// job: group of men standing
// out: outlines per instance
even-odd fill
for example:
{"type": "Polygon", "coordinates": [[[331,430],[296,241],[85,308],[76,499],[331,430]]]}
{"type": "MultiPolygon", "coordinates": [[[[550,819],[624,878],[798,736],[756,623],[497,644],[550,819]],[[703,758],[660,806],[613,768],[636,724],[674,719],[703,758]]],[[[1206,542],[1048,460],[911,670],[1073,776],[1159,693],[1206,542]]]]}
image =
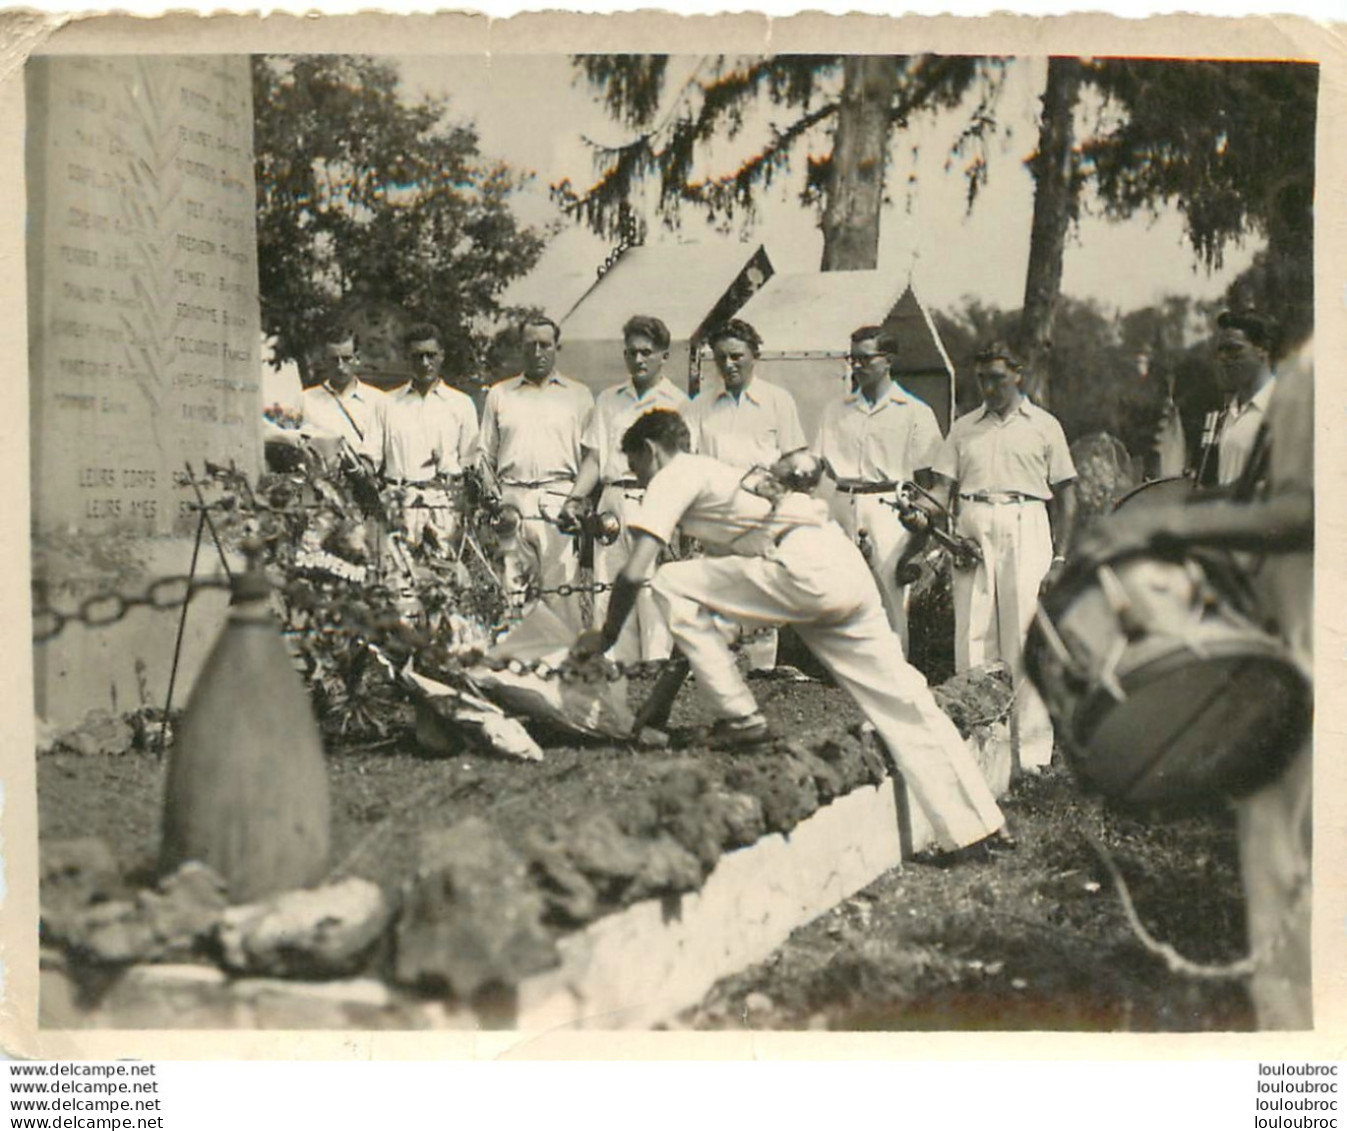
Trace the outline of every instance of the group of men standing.
{"type": "MultiPolygon", "coordinates": [[[[974,359],[981,406],[955,420],[944,436],[931,409],[892,378],[902,345],[882,326],[859,326],[849,340],[850,387],[827,406],[809,445],[791,394],[755,374],[763,341],[749,323],[730,319],[705,337],[722,381],[691,401],[665,374],[671,333],[660,319],[638,314],[623,326],[623,355],[630,379],[598,393],[556,370],[561,328],[541,315],[521,324],[522,372],[491,387],[479,422],[472,399],[443,382],[444,339],[431,324],[412,325],[403,340],[413,373],[409,384],[386,395],[359,382],[354,336],[338,330],[323,344],[319,384],[302,395],[306,431],[338,440],[411,499],[402,519],[407,538],[448,545],[464,519],[464,474],[479,467],[487,489],[520,518],[505,547],[504,582],[511,590],[550,589],[577,580],[576,535],[597,512],[617,516],[621,530],[615,542],[595,547],[594,574],[612,595],[595,603],[599,626],[582,633],[572,651],[579,658],[660,659],[681,651],[718,718],[711,738],[732,747],[760,742],[771,734],[729,648],[732,637],[746,633],[753,667],[771,666],[777,625],[790,624],[869,717],[928,816],[947,855],[1013,844],[1002,815],[963,743],[908,660],[906,593],[897,568],[913,539],[938,522],[978,548],[953,570],[956,668],[1003,660],[1015,678],[1014,733],[1020,771],[1034,774],[1052,761],[1053,731],[1045,706],[1024,676],[1023,645],[1041,594],[1063,570],[1075,523],[1075,468],[1059,421],[1024,395],[1022,362],[1005,342],[991,342],[974,359]],[[819,493],[759,491],[754,469],[783,467],[806,451],[827,476],[819,493]],[[899,489],[918,482],[916,506],[899,489]]],[[[1292,648],[1309,664],[1308,596],[1313,529],[1311,381],[1293,385],[1304,396],[1276,411],[1272,324],[1254,314],[1221,317],[1215,356],[1231,399],[1213,430],[1220,483],[1252,482],[1251,463],[1268,461],[1268,425],[1281,433],[1270,460],[1274,495],[1262,503],[1139,510],[1095,528],[1072,553],[1078,567],[1163,545],[1220,545],[1284,555],[1268,573],[1269,603],[1281,612],[1292,648]]],[[[1309,744],[1279,781],[1240,804],[1240,833],[1252,939],[1274,954],[1253,984],[1261,1020],[1274,1026],[1308,1023],[1309,744]]]]}
{"type": "MultiPolygon", "coordinates": [[[[665,408],[686,419],[691,450],[745,472],[809,450],[825,468],[828,514],[863,552],[889,625],[905,654],[908,646],[906,590],[896,570],[915,536],[900,514],[898,491],[905,482],[920,481],[956,515],[957,530],[980,547],[981,563],[955,573],[956,659],[959,670],[1000,658],[1016,673],[1020,766],[1032,772],[1051,760],[1052,734],[1045,709],[1023,677],[1021,649],[1041,586],[1059,568],[1074,516],[1071,460],[1060,425],[1021,393],[1020,366],[1012,351],[998,342],[978,355],[976,371],[984,403],[942,435],[933,410],[892,378],[902,344],[882,326],[861,326],[850,336],[850,387],[826,407],[811,446],[791,394],[755,373],[763,341],[751,324],[732,318],[706,336],[721,382],[691,401],[664,373],[671,343],[668,327],[657,317],[636,315],[623,326],[623,355],[630,379],[592,395],[586,385],[557,371],[561,329],[545,316],[528,317],[519,328],[523,371],[490,387],[479,423],[472,399],[443,381],[444,342],[440,330],[425,322],[408,327],[402,342],[413,373],[409,383],[387,394],[359,380],[357,342],[345,328],[329,333],[317,363],[321,382],[303,393],[304,429],[342,442],[403,496],[402,531],[415,544],[430,535],[444,547],[461,531],[465,473],[477,467],[499,503],[513,508],[519,521],[504,547],[503,584],[513,594],[574,583],[580,563],[574,536],[594,511],[615,515],[622,529],[615,543],[595,546],[594,581],[610,586],[632,554],[632,522],[643,492],[622,450],[623,435],[648,411],[665,408]]],[[[622,661],[668,657],[674,639],[648,585],[640,594],[610,655],[622,661]]],[[[737,626],[751,668],[771,668],[776,660],[775,622],[737,626]]],[[[679,549],[673,542],[661,550],[665,561],[679,549]]]]}

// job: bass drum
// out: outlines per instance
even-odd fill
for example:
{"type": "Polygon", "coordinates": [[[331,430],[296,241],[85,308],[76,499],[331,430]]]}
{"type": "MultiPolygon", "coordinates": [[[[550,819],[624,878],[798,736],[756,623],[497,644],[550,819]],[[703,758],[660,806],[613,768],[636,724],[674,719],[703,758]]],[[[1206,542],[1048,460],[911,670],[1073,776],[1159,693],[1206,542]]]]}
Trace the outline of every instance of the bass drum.
{"type": "Polygon", "coordinates": [[[1111,799],[1140,804],[1184,803],[1216,795],[1241,796],[1275,778],[1306,735],[1311,720],[1312,692],[1307,678],[1281,642],[1260,627],[1231,576],[1224,574],[1218,560],[1171,560],[1139,555],[1114,561],[1065,581],[1046,595],[1026,641],[1025,663],[1064,739],[1070,765],[1083,783],[1111,799]]]}
{"type": "Polygon", "coordinates": [[[1127,507],[1179,505],[1188,503],[1199,490],[1195,479],[1187,476],[1178,476],[1148,481],[1132,489],[1120,497],[1114,505],[1113,510],[1117,511],[1127,507]]]}

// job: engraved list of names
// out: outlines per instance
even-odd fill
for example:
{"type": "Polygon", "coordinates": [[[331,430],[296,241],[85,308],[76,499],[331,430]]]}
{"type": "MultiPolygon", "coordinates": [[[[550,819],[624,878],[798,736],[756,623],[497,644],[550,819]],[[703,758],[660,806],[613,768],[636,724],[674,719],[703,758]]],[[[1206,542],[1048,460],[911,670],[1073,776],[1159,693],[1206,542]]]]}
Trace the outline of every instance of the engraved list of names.
{"type": "Polygon", "coordinates": [[[259,461],[259,335],[249,63],[245,57],[100,57],[35,58],[28,66],[29,291],[34,515],[37,531],[167,534],[189,530],[191,495],[175,482],[188,460],[199,471],[205,459],[254,471],[259,461]]]}

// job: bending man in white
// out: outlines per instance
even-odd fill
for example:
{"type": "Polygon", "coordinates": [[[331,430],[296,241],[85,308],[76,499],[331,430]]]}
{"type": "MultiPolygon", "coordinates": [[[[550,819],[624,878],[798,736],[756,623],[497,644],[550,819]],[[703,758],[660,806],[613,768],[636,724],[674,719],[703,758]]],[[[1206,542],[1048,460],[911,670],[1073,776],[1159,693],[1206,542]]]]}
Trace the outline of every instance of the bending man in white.
{"type": "Polygon", "coordinates": [[[898,640],[889,627],[878,590],[862,555],[827,514],[826,504],[799,493],[789,493],[775,503],[742,487],[743,472],[708,456],[689,454],[689,429],[677,413],[659,409],[643,415],[625,433],[621,446],[646,494],[630,523],[634,548],[612,591],[604,627],[581,634],[573,651],[580,658],[610,649],[662,549],[678,526],[704,544],[708,557],[667,563],[656,572],[650,588],[717,719],[711,738],[723,745],[744,746],[769,740],[771,733],[727,646],[717,616],[748,624],[790,623],[862,709],[882,738],[946,850],[961,849],[999,836],[1005,820],[957,730],[937,705],[922,676],[905,661],[898,640]]]}

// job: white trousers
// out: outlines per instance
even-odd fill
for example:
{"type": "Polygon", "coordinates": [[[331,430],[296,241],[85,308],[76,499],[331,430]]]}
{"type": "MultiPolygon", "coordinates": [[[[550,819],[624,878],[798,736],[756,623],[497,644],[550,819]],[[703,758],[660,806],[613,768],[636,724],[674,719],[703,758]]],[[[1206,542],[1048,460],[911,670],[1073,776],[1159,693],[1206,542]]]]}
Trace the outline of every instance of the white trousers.
{"type": "Polygon", "coordinates": [[[402,530],[409,544],[418,546],[424,541],[427,531],[433,531],[437,543],[446,554],[450,551],[461,530],[463,505],[463,494],[460,487],[448,488],[436,485],[406,485],[402,517],[402,530]]]}
{"type": "Polygon", "coordinates": [[[746,625],[790,623],[870,720],[892,755],[912,795],[926,813],[942,847],[953,849],[979,840],[999,829],[1005,821],[974,759],[952,723],[936,703],[923,677],[906,662],[897,639],[889,627],[875,583],[862,556],[836,524],[793,531],[770,556],[707,558],[668,563],[658,570],[651,586],[675,640],[688,659],[700,690],[719,717],[740,717],[754,712],[758,706],[737,668],[720,627],[724,618],[746,625]]]}
{"type": "Polygon", "coordinates": [[[1260,1030],[1307,1030],[1313,1028],[1313,1002],[1311,970],[1312,754],[1308,740],[1279,779],[1235,804],[1242,879],[1246,900],[1246,932],[1250,952],[1260,960],[1249,986],[1260,1030]]]}
{"type": "Polygon", "coordinates": [[[885,494],[855,494],[839,491],[834,495],[831,505],[833,516],[852,541],[857,542],[861,531],[866,530],[872,553],[868,563],[879,590],[889,623],[902,645],[905,655],[909,653],[909,638],[907,612],[907,587],[898,585],[895,574],[897,563],[910,542],[912,535],[902,524],[895,509],[882,500],[894,501],[892,492],[885,494]]]}
{"type": "MultiPolygon", "coordinates": [[[[672,636],[649,588],[645,587],[639,593],[634,607],[625,624],[617,642],[608,654],[612,659],[622,662],[657,660],[667,658],[672,652],[672,636]]],[[[612,583],[630,555],[632,541],[627,530],[627,519],[635,510],[643,492],[637,487],[627,488],[607,485],[601,495],[598,510],[613,512],[622,522],[622,533],[611,546],[595,545],[594,579],[598,583],[612,583]]],[[[596,595],[594,604],[596,624],[602,624],[610,594],[604,592],[596,595]]]]}
{"type": "MultiPolygon", "coordinates": [[[[514,605],[532,607],[534,600],[524,598],[522,591],[532,584],[549,589],[576,581],[578,570],[576,539],[561,532],[554,522],[569,491],[569,484],[561,482],[540,487],[501,486],[503,503],[518,508],[522,518],[517,533],[503,542],[503,583],[514,605]]],[[[547,598],[549,604],[557,604],[556,598],[547,598]]]]}
{"type": "Polygon", "coordinates": [[[955,617],[955,666],[959,672],[997,659],[1006,663],[1013,674],[1015,693],[1014,729],[1020,766],[1030,770],[1050,765],[1053,747],[1053,730],[1048,710],[1025,673],[1022,648],[1037,607],[1039,585],[1051,566],[1053,556],[1050,525],[1045,504],[1037,502],[992,504],[961,500],[957,530],[979,544],[984,560],[973,570],[953,570],[953,594],[955,617]]]}

